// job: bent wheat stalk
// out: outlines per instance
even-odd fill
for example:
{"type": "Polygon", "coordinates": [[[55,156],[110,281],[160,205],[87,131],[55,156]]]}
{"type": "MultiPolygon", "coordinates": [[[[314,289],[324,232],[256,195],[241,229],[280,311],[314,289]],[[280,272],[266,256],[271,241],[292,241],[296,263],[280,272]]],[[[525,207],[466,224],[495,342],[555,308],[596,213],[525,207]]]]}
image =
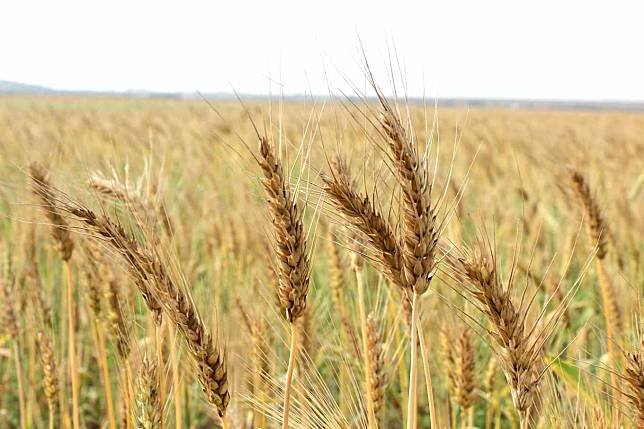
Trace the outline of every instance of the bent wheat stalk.
{"type": "Polygon", "coordinates": [[[189,286],[185,283],[185,276],[172,270],[175,265],[160,253],[160,249],[150,245],[145,241],[141,245],[126,232],[122,226],[106,217],[95,213],[90,209],[77,202],[67,199],[57,198],[60,208],[66,215],[82,224],[85,232],[103,241],[123,257],[129,272],[152,311],[162,308],[167,317],[174,323],[184,339],[199,382],[208,401],[224,421],[227,407],[230,399],[228,385],[226,360],[223,350],[204,323],[193,301],[189,286]]]}

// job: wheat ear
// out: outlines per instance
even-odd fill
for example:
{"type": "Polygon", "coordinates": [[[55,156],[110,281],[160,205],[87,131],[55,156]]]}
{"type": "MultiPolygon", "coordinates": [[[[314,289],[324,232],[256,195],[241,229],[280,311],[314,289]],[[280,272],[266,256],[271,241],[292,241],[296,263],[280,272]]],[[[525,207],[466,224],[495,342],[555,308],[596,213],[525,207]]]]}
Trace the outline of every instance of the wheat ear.
{"type": "Polygon", "coordinates": [[[160,427],[162,408],[159,396],[159,381],[157,367],[155,364],[144,355],[138,375],[136,395],[136,429],[156,429],[160,427]]]}
{"type": "Polygon", "coordinates": [[[461,261],[464,275],[473,288],[465,287],[466,291],[491,323],[489,333],[499,362],[510,388],[514,405],[519,415],[522,428],[527,428],[536,417],[538,409],[539,385],[542,378],[543,359],[542,348],[544,332],[537,335],[526,330],[524,315],[520,314],[510,297],[512,287],[513,275],[510,276],[505,287],[501,282],[497,268],[495,257],[489,258],[481,254],[461,261]]]}
{"type": "Polygon", "coordinates": [[[367,354],[370,364],[369,368],[370,370],[368,386],[371,391],[371,397],[373,405],[373,411],[377,421],[384,405],[385,386],[385,380],[384,371],[385,367],[383,341],[381,330],[380,330],[374,313],[373,311],[368,315],[367,322],[367,354]]]}
{"type": "Polygon", "coordinates": [[[49,428],[53,429],[57,402],[59,397],[59,385],[56,361],[50,342],[46,335],[43,331],[38,331],[37,337],[43,371],[43,387],[45,392],[45,396],[47,400],[49,415],[49,428]]]}

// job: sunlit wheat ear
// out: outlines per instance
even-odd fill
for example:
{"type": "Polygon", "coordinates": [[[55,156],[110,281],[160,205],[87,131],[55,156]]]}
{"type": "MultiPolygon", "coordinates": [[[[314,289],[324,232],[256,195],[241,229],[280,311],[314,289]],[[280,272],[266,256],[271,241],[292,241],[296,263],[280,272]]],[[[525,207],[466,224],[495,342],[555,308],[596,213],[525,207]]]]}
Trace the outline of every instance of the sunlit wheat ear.
{"type": "Polygon", "coordinates": [[[454,342],[451,331],[447,326],[442,326],[439,332],[439,343],[443,368],[446,378],[449,396],[454,402],[456,398],[456,389],[458,385],[458,378],[455,370],[456,366],[456,362],[454,342]]]}
{"type": "Polygon", "coordinates": [[[141,195],[140,189],[131,189],[116,178],[116,177],[109,179],[97,172],[93,172],[90,176],[87,183],[89,187],[99,193],[100,195],[109,197],[119,201],[128,206],[130,210],[143,219],[147,219],[153,214],[148,204],[141,195]]]}
{"type": "Polygon", "coordinates": [[[117,280],[107,270],[103,270],[105,280],[103,293],[104,299],[104,307],[109,329],[113,339],[116,344],[119,357],[124,361],[126,361],[130,352],[131,344],[131,338],[129,326],[125,316],[124,305],[117,280]]]}
{"type": "Polygon", "coordinates": [[[588,218],[588,232],[590,237],[597,246],[597,258],[604,259],[607,254],[608,248],[608,238],[610,234],[607,223],[604,218],[598,202],[594,196],[583,174],[578,171],[570,170],[569,173],[572,186],[584,209],[588,218]]]}
{"type": "MultiPolygon", "coordinates": [[[[241,299],[237,298],[235,302],[238,309],[249,333],[252,346],[252,390],[254,397],[257,402],[265,405],[271,400],[271,396],[268,391],[268,382],[271,372],[271,361],[273,357],[271,351],[271,333],[266,329],[265,322],[251,315],[241,299]]],[[[254,423],[257,427],[266,427],[266,418],[261,414],[261,410],[253,409],[254,423]]]]}
{"type": "Polygon", "coordinates": [[[44,167],[36,163],[32,163],[29,167],[29,172],[32,182],[32,189],[34,193],[39,199],[45,215],[50,223],[52,235],[63,260],[68,261],[72,256],[74,245],[67,223],[61,214],[57,206],[53,190],[49,181],[47,172],[44,167]]]}
{"type": "Polygon", "coordinates": [[[457,341],[456,352],[456,365],[455,369],[458,381],[456,389],[456,401],[464,410],[468,410],[473,405],[476,398],[475,393],[476,386],[475,373],[475,360],[474,349],[469,328],[466,327],[462,329],[457,341]]]}
{"type": "Polygon", "coordinates": [[[0,321],[2,321],[2,328],[0,329],[0,333],[7,336],[7,338],[16,339],[19,333],[19,329],[18,320],[16,316],[16,311],[14,308],[14,299],[7,285],[6,280],[2,278],[3,274],[0,274],[0,321]]]}
{"type": "Polygon", "coordinates": [[[88,180],[88,186],[102,196],[116,200],[125,205],[133,214],[139,225],[148,229],[159,224],[169,237],[173,235],[173,223],[168,214],[166,206],[160,194],[160,190],[156,182],[152,183],[148,186],[148,193],[144,192],[144,182],[149,176],[142,176],[137,185],[133,187],[121,181],[114,172],[112,178],[107,178],[98,172],[93,172],[88,180]]]}

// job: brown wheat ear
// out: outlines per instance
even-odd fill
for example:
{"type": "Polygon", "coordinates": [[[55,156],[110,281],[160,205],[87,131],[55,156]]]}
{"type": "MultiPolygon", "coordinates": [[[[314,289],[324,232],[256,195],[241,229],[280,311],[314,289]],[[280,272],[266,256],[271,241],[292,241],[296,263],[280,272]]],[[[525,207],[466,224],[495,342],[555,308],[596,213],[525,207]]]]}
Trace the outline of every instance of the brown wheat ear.
{"type": "Polygon", "coordinates": [[[479,255],[461,260],[463,273],[469,284],[463,285],[473,301],[488,319],[490,323],[489,334],[501,368],[509,385],[513,402],[521,420],[522,427],[526,428],[536,420],[539,407],[539,386],[543,376],[543,364],[542,346],[549,334],[545,332],[531,332],[526,329],[525,310],[520,311],[510,297],[514,274],[514,269],[507,281],[507,286],[502,284],[497,268],[496,256],[485,257],[482,249],[479,255]]]}
{"type": "Polygon", "coordinates": [[[48,179],[48,174],[44,167],[37,163],[32,163],[29,168],[29,173],[32,180],[33,190],[34,194],[39,198],[45,215],[51,224],[52,235],[63,260],[67,261],[71,258],[74,247],[74,243],[66,221],[60,213],[54,196],[54,192],[48,179]]]}
{"type": "Polygon", "coordinates": [[[113,339],[116,344],[119,357],[123,360],[127,360],[131,347],[130,331],[124,315],[122,298],[119,290],[119,286],[116,280],[111,273],[105,268],[101,270],[104,274],[105,289],[103,292],[105,300],[106,314],[109,329],[113,339]]]}
{"type": "Polygon", "coordinates": [[[431,183],[429,179],[426,159],[418,154],[417,147],[407,133],[400,118],[395,112],[387,100],[378,91],[378,96],[382,110],[380,125],[385,134],[390,151],[391,160],[394,165],[403,197],[404,253],[405,274],[408,284],[412,286],[415,293],[422,294],[426,291],[436,268],[436,252],[439,236],[439,229],[437,225],[436,210],[432,205],[431,192],[431,183]]]}
{"type": "Polygon", "coordinates": [[[321,179],[324,185],[324,190],[331,200],[334,206],[341,212],[354,228],[358,230],[366,237],[374,251],[376,258],[388,279],[404,293],[408,289],[403,270],[404,270],[401,247],[388,221],[375,207],[368,196],[361,194],[356,190],[354,181],[342,160],[339,158],[334,161],[330,175],[322,174],[321,179]]]}
{"type": "Polygon", "coordinates": [[[604,259],[607,253],[609,230],[608,225],[603,216],[601,209],[588,184],[583,174],[574,170],[570,170],[570,176],[571,182],[574,190],[585,210],[588,218],[588,231],[590,236],[597,245],[597,258],[604,259]]]}
{"type": "Polygon", "coordinates": [[[294,196],[284,176],[284,169],[280,160],[276,154],[273,145],[263,136],[260,140],[260,157],[258,161],[264,176],[263,185],[268,197],[268,204],[274,231],[278,261],[279,297],[281,306],[285,310],[289,321],[293,322],[304,313],[306,306],[306,298],[308,291],[310,265],[302,217],[303,213],[297,204],[294,196]]]}
{"type": "Polygon", "coordinates": [[[644,427],[644,336],[641,337],[639,347],[632,351],[624,351],[624,368],[621,377],[627,383],[627,389],[626,396],[633,406],[636,416],[638,429],[644,427]]]}

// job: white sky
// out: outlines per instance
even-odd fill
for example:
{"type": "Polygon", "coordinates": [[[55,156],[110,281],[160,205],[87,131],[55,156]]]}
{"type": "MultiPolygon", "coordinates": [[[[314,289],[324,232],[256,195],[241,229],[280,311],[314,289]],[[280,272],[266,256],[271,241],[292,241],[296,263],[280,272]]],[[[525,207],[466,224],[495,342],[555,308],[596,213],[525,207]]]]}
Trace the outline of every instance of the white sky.
{"type": "Polygon", "coordinates": [[[368,58],[380,81],[386,83],[389,53],[396,47],[410,95],[461,97],[644,100],[644,2],[572,0],[508,1],[360,1],[341,0],[293,1],[107,1],[61,1],[3,0],[0,4],[0,78],[62,89],[189,91],[236,91],[248,93],[279,93],[279,81],[285,93],[328,93],[325,70],[332,90],[347,89],[345,78],[363,87],[359,38],[364,44],[368,58]]]}

